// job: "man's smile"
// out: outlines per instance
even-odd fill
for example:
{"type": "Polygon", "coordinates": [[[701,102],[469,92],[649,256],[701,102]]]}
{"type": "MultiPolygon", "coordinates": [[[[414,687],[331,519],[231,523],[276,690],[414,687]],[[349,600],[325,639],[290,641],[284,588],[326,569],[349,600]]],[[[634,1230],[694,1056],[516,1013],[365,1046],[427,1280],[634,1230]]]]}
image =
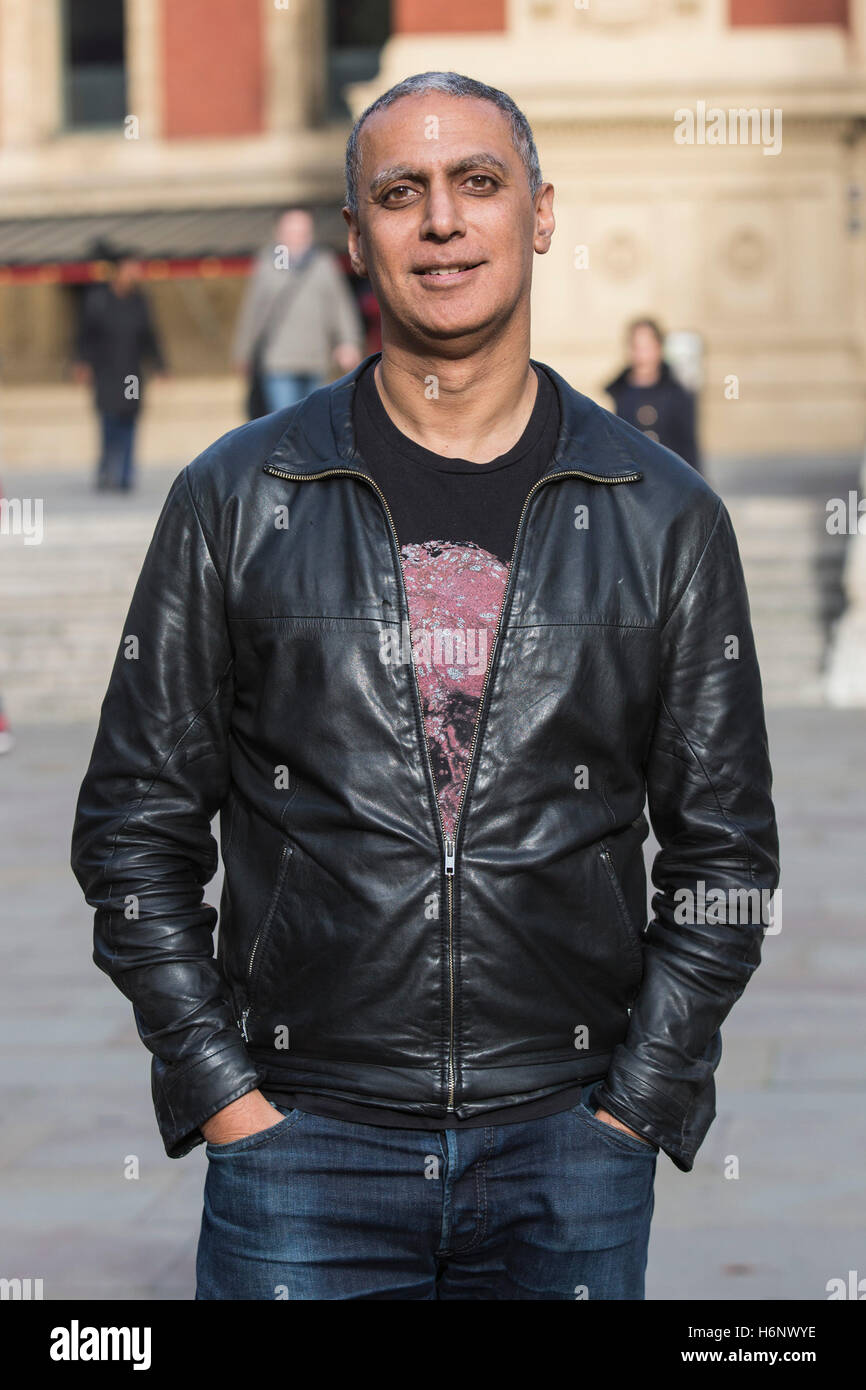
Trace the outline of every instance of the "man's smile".
{"type": "Polygon", "coordinates": [[[437,289],[463,282],[485,262],[472,262],[458,261],[445,264],[434,264],[429,266],[416,268],[413,273],[419,277],[423,283],[437,289]]]}

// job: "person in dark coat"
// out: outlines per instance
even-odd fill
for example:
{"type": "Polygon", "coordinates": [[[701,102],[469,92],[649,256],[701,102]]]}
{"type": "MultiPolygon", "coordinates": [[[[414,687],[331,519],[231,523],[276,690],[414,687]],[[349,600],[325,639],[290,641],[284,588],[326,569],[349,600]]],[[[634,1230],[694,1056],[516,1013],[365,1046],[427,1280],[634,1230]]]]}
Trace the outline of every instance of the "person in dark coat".
{"type": "Polygon", "coordinates": [[[98,489],[113,487],[128,489],[133,486],[133,457],[134,435],[142,400],[143,369],[148,365],[163,373],[165,366],[162,350],[151,316],[147,299],[139,287],[140,270],[138,261],[125,254],[116,260],[110,280],[92,287],[85,297],[77,336],[75,374],[77,381],[91,385],[101,425],[101,451],[94,483],[98,489]]]}
{"type": "Polygon", "coordinates": [[[628,329],[628,345],[629,365],[604,388],[613,399],[616,414],[654,440],[675,452],[700,473],[702,467],[697,437],[695,396],[681,384],[663,357],[663,334],[657,323],[648,317],[632,321],[628,329]]]}

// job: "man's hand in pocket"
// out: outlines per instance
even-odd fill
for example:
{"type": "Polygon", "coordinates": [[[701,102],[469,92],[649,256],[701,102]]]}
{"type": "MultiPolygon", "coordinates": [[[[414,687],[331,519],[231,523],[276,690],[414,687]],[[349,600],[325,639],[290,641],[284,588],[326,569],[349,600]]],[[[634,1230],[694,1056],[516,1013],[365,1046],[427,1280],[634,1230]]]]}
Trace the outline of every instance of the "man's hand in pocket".
{"type": "Polygon", "coordinates": [[[603,1108],[598,1108],[594,1113],[596,1118],[601,1120],[647,1144],[648,1147],[653,1147],[647,1139],[635,1131],[616,1118],[603,1108]]]}
{"type": "Polygon", "coordinates": [[[232,1142],[271,1127],[285,1118],[262,1094],[259,1090],[255,1089],[238,1098],[210,1117],[199,1127],[207,1142],[217,1145],[232,1142]]]}

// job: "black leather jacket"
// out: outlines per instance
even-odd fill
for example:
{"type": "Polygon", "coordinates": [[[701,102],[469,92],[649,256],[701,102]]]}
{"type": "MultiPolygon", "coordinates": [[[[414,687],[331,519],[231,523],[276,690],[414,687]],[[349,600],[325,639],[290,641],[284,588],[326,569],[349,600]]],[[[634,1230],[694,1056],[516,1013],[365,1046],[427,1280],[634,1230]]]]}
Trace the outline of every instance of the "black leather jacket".
{"type": "Polygon", "coordinates": [[[774,889],[778,880],[777,841],[761,690],[738,551],[726,508],[704,480],[680,459],[578,393],[547,366],[560,398],[563,425],[551,465],[526,498],[483,695],[454,843],[443,841],[413,662],[381,658],[408,615],[397,540],[386,502],[354,448],[351,401],[361,367],[295,406],[229,432],[178,473],[167,495],[130,604],[75,815],[71,865],[95,914],[95,960],[133,1003],[139,1034],[153,1054],[153,1100],[167,1154],[177,1158],[202,1141],[201,1122],[258,1084],[306,1090],[433,1117],[476,1115],[604,1075],[598,1101],[688,1170],[712,1120],[721,1024],[760,961],[761,923],[679,922],[678,889],[774,889]],[[217,956],[212,949],[217,912],[201,899],[219,861],[210,823],[218,810],[225,872],[217,956]],[[653,868],[653,919],[646,928],[645,803],[661,847],[653,868]]]}

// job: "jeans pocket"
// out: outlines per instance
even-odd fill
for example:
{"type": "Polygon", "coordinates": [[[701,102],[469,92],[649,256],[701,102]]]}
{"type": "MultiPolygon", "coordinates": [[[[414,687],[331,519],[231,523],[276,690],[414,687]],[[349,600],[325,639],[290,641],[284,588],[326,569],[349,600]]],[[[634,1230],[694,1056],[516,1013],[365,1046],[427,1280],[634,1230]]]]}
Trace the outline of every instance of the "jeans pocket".
{"type": "Polygon", "coordinates": [[[303,1113],[300,1109],[279,1105],[275,1107],[281,1112],[283,1118],[267,1128],[235,1140],[220,1144],[206,1142],[205,1149],[208,1158],[233,1155],[257,1150],[277,1138],[296,1123],[303,1113]]]}
{"type": "Polygon", "coordinates": [[[593,1101],[594,1086],[589,1091],[588,1102],[586,1093],[572,1112],[590,1130],[615,1148],[637,1154],[641,1153],[653,1157],[659,1153],[658,1147],[651,1141],[630,1134],[597,1117],[593,1101]]]}

